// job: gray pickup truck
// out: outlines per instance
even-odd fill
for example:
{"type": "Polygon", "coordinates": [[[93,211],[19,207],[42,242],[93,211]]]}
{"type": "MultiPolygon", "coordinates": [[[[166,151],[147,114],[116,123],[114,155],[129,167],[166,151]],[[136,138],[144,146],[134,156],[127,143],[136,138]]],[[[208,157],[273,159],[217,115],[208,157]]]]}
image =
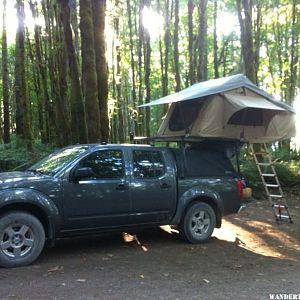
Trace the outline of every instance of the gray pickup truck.
{"type": "Polygon", "coordinates": [[[86,236],[111,231],[123,231],[169,224],[176,226],[184,239],[191,243],[205,242],[209,239],[215,227],[220,227],[223,215],[239,212],[241,204],[241,183],[227,155],[227,148],[218,147],[187,147],[183,149],[160,148],[144,145],[128,145],[95,144],[69,146],[54,153],[23,172],[9,172],[0,174],[0,267],[14,267],[28,265],[38,258],[45,245],[53,246],[57,239],[75,236],[86,236]]]}

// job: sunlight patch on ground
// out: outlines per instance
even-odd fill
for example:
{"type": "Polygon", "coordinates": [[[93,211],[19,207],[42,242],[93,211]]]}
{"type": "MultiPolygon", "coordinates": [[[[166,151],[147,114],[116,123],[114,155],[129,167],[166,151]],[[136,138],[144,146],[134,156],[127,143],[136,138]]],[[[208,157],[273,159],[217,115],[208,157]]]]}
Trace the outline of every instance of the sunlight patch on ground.
{"type": "MultiPolygon", "coordinates": [[[[222,228],[214,230],[213,236],[221,240],[237,243],[238,246],[254,253],[264,256],[277,258],[284,259],[292,259],[284,253],[283,255],[280,251],[282,247],[282,243],[284,242],[286,246],[295,246],[295,241],[292,240],[286,233],[267,229],[268,225],[264,223],[252,221],[246,222],[247,226],[251,226],[254,230],[250,231],[238,226],[231,223],[223,219],[222,228]],[[273,238],[276,236],[276,240],[278,240],[278,244],[276,247],[269,245],[263,237],[263,235],[273,238]],[[290,238],[290,242],[288,245],[285,241],[290,238]],[[261,232],[255,232],[258,228],[261,232]]],[[[268,226],[272,227],[271,225],[268,226]]]]}

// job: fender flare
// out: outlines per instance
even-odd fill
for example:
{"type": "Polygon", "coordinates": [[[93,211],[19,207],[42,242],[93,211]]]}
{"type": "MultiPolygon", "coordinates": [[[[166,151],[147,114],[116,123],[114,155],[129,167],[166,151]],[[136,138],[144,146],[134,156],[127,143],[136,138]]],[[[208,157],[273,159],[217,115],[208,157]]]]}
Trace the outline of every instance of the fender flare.
{"type": "Polygon", "coordinates": [[[206,187],[198,186],[192,188],[188,190],[178,199],[178,203],[176,212],[172,220],[172,224],[178,225],[187,208],[192,202],[197,201],[201,202],[202,201],[212,206],[216,213],[217,223],[217,227],[221,227],[221,222],[224,210],[224,206],[222,200],[220,196],[217,192],[206,187]]]}
{"type": "Polygon", "coordinates": [[[57,207],[51,199],[51,198],[40,192],[36,190],[28,188],[16,188],[12,189],[8,189],[0,191],[0,213],[4,208],[9,207],[13,207],[15,206],[18,210],[18,205],[23,206],[28,206],[35,207],[44,213],[46,220],[44,220],[48,226],[47,230],[48,229],[50,244],[54,242],[56,234],[57,233],[61,223],[61,217],[59,211],[57,207]]]}

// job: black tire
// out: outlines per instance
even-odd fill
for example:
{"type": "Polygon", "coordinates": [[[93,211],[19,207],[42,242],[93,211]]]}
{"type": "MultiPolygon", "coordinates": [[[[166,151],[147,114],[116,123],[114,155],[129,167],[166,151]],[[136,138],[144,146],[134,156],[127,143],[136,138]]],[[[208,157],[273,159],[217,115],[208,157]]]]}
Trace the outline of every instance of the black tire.
{"type": "Polygon", "coordinates": [[[45,242],[45,232],[42,224],[36,217],[28,213],[20,211],[12,211],[0,217],[0,266],[10,268],[28,265],[37,259],[43,249],[45,242]]]}
{"type": "Polygon", "coordinates": [[[180,224],[179,229],[181,236],[187,241],[191,243],[200,243],[207,242],[210,238],[213,232],[216,225],[216,215],[212,207],[204,202],[198,202],[193,204],[188,208],[183,217],[180,224]]]}

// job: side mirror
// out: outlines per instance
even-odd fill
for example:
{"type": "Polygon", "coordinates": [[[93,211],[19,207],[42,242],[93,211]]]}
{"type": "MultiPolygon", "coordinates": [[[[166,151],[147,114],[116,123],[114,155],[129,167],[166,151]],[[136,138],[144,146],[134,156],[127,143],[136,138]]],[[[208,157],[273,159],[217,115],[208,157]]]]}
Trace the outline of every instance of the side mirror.
{"type": "Polygon", "coordinates": [[[73,179],[76,181],[78,181],[84,179],[91,178],[95,176],[95,174],[92,169],[93,168],[87,167],[82,167],[84,168],[80,168],[76,169],[73,175],[73,179]]]}

